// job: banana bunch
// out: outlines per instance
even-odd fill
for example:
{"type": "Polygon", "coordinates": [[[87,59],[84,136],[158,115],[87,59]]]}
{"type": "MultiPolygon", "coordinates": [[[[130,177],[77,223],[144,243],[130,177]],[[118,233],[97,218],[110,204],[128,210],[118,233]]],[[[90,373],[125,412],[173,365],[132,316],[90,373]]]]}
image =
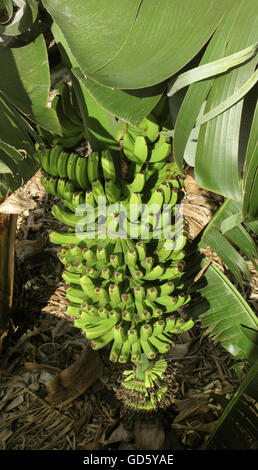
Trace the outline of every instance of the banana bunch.
{"type": "Polygon", "coordinates": [[[171,139],[159,133],[165,129],[161,128],[154,114],[150,113],[141,123],[138,129],[131,126],[129,126],[127,131],[123,137],[123,147],[124,153],[128,160],[135,163],[136,165],[151,164],[167,161],[171,155],[171,139]]]}
{"type": "MultiPolygon", "coordinates": [[[[69,152],[61,141],[41,153],[42,183],[48,191],[63,203],[53,205],[52,212],[55,218],[68,227],[67,232],[60,233],[53,231],[49,234],[51,243],[59,245],[58,256],[64,267],[62,277],[67,284],[66,295],[69,302],[67,312],[89,340],[93,349],[97,350],[108,346],[110,362],[123,364],[129,361],[136,366],[136,371],[127,371],[123,386],[126,391],[126,403],[130,406],[137,402],[137,409],[154,409],[163,403],[167,388],[161,386],[166,368],[166,361],[159,360],[159,355],[167,353],[174,344],[174,336],[192,328],[192,320],[183,321],[177,311],[189,302],[190,296],[184,293],[182,277],[185,267],[185,247],[188,237],[187,228],[177,205],[181,200],[184,180],[175,163],[169,161],[171,150],[171,141],[160,133],[163,128],[153,113],[144,120],[137,130],[129,126],[124,138],[124,152],[126,156],[126,172],[119,154],[108,150],[81,155],[75,151],[69,152]],[[147,360],[147,368],[142,369],[142,357],[147,360]],[[136,393],[140,401],[135,400],[136,393]]],[[[63,103],[63,89],[56,103],[56,109],[68,110],[68,98],[63,103]]],[[[75,108],[69,117],[76,126],[75,108]]]]}
{"type": "Polygon", "coordinates": [[[83,139],[85,140],[84,135],[83,123],[78,103],[73,89],[68,84],[63,82],[58,86],[56,95],[54,97],[51,103],[51,108],[55,110],[62,130],[62,136],[54,135],[50,132],[42,128],[38,128],[39,133],[43,139],[52,145],[61,145],[65,148],[72,148],[80,144],[83,139]]]}

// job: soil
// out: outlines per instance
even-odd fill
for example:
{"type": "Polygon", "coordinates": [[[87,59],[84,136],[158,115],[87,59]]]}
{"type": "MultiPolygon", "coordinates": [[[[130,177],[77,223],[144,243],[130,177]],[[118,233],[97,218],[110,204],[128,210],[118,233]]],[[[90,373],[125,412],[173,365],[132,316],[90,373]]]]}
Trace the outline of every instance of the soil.
{"type": "MultiPolygon", "coordinates": [[[[212,342],[198,324],[189,332],[178,336],[175,348],[166,355],[172,380],[171,395],[171,404],[167,409],[147,414],[135,413],[130,409],[126,408],[116,393],[125,366],[110,363],[108,347],[93,353],[82,331],[73,326],[73,320],[66,312],[65,284],[61,276],[63,267],[57,257],[57,247],[50,244],[48,235],[50,230],[67,230],[53,218],[50,210],[56,199],[46,193],[40,182],[39,172],[25,186],[29,209],[24,210],[18,218],[16,241],[16,258],[15,289],[13,315],[10,327],[1,338],[0,349],[0,450],[83,450],[140,449],[153,450],[200,449],[209,436],[222,410],[212,396],[213,391],[229,399],[239,385],[238,368],[242,368],[221,345],[212,342]]],[[[186,183],[185,206],[190,228],[190,239],[194,239],[208,222],[221,201],[219,197],[200,190],[189,175],[186,183]]],[[[254,294],[247,285],[250,302],[255,302],[254,294]]],[[[224,269],[219,259],[214,256],[212,260],[224,269]]]]}

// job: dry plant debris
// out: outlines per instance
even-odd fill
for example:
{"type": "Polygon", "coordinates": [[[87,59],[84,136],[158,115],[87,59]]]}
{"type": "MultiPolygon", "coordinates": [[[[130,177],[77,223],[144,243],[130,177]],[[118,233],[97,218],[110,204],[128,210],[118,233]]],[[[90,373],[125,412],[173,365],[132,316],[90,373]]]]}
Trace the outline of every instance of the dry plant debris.
{"type": "MultiPolygon", "coordinates": [[[[62,267],[56,255],[56,248],[49,243],[48,230],[67,230],[51,216],[51,207],[56,202],[54,198],[46,194],[40,183],[40,172],[26,185],[27,197],[35,202],[34,208],[24,210],[18,218],[16,246],[16,271],[15,304],[12,327],[3,337],[0,350],[0,449],[6,450],[11,449],[41,450],[52,449],[66,450],[135,449],[192,449],[200,447],[211,431],[221,412],[220,408],[211,399],[212,390],[230,399],[239,384],[235,363],[230,356],[221,346],[210,341],[196,325],[191,331],[179,336],[175,347],[167,356],[173,380],[173,404],[170,408],[155,416],[134,415],[131,410],[123,409],[113,390],[118,386],[124,366],[109,363],[109,351],[100,350],[98,356],[93,357],[94,364],[87,370],[87,357],[93,353],[88,351],[88,342],[66,313],[65,284],[61,277],[62,267]],[[79,372],[81,380],[77,380],[79,372]]],[[[216,196],[199,189],[189,175],[186,179],[184,202],[192,240],[209,221],[221,201],[216,196]]],[[[257,302],[257,285],[252,291],[252,302],[257,302]]]]}

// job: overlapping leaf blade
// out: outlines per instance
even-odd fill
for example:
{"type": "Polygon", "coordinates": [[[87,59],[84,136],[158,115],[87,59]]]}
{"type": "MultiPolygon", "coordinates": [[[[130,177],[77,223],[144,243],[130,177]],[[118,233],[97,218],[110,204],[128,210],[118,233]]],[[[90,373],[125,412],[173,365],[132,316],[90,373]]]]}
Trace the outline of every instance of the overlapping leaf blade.
{"type": "Polygon", "coordinates": [[[209,39],[232,0],[228,0],[222,3],[218,0],[184,0],[144,0],[140,1],[114,0],[110,1],[104,0],[96,2],[92,0],[87,2],[72,0],[43,0],[44,4],[62,31],[75,58],[82,72],[104,86],[115,88],[128,89],[145,88],[161,82],[177,72],[189,62],[201,49],[209,39]]]}
{"type": "MultiPolygon", "coordinates": [[[[251,363],[258,359],[258,348],[250,338],[243,332],[242,325],[252,329],[258,334],[258,320],[255,314],[240,293],[223,273],[212,263],[205,272],[202,278],[198,281],[193,289],[192,301],[189,305],[189,314],[195,319],[200,320],[202,328],[206,328],[205,334],[209,335],[215,341],[219,341],[224,348],[232,355],[236,358],[248,359],[251,363]]],[[[202,266],[206,263],[204,259],[202,266]]]]}
{"type": "Polygon", "coordinates": [[[242,278],[243,274],[250,279],[250,274],[248,266],[241,253],[245,254],[254,265],[256,268],[257,249],[255,243],[249,233],[245,228],[242,219],[239,223],[240,208],[242,208],[238,202],[227,199],[214,216],[204,231],[199,246],[202,248],[209,246],[214,250],[234,275],[239,283],[242,284],[242,278]],[[221,228],[231,217],[237,215],[239,224],[231,228],[228,225],[228,230],[223,234],[221,228]]]}
{"type": "Polygon", "coordinates": [[[142,121],[152,110],[160,99],[165,88],[165,83],[162,83],[144,90],[125,91],[121,90],[111,89],[100,85],[89,78],[85,78],[79,68],[75,68],[73,72],[83,86],[97,103],[106,110],[120,119],[134,126],[139,126],[142,121]]]}
{"type": "Polygon", "coordinates": [[[242,214],[243,218],[247,218],[251,220],[255,220],[258,216],[258,144],[257,140],[258,130],[258,102],[254,113],[253,121],[250,133],[248,145],[245,158],[244,174],[243,179],[243,195],[242,214]]]}
{"type": "Polygon", "coordinates": [[[38,3],[34,0],[19,0],[19,2],[15,2],[16,11],[14,12],[13,4],[12,0],[4,0],[5,7],[8,14],[8,21],[0,22],[0,34],[3,34],[7,36],[16,36],[21,34],[28,30],[35,21],[37,17],[38,11],[38,3]]]}
{"type": "MultiPolygon", "coordinates": [[[[199,112],[204,101],[208,97],[204,114],[210,113],[211,120],[207,123],[202,125],[199,134],[195,162],[195,171],[197,182],[201,186],[235,200],[241,201],[240,176],[241,167],[240,162],[242,148],[239,143],[239,137],[242,115],[243,99],[226,110],[228,104],[232,104],[240,92],[246,85],[250,79],[255,68],[257,59],[255,55],[254,58],[222,75],[190,86],[181,109],[179,113],[175,129],[174,150],[177,163],[182,166],[184,154],[188,139],[197,119],[199,112]],[[224,109],[223,113],[215,117],[217,113],[224,109]]],[[[235,53],[257,42],[257,33],[258,27],[257,23],[256,4],[255,0],[239,1],[237,6],[232,4],[232,9],[226,14],[210,42],[200,64],[204,64],[219,57],[235,53]]],[[[198,122],[199,125],[205,117],[201,117],[198,122]]]]}
{"type": "Polygon", "coordinates": [[[15,48],[0,47],[0,59],[2,66],[0,77],[0,89],[17,108],[30,119],[47,129],[57,133],[61,133],[60,126],[55,111],[48,108],[48,102],[50,86],[50,77],[47,51],[43,35],[40,35],[32,42],[23,47],[15,48]]]}

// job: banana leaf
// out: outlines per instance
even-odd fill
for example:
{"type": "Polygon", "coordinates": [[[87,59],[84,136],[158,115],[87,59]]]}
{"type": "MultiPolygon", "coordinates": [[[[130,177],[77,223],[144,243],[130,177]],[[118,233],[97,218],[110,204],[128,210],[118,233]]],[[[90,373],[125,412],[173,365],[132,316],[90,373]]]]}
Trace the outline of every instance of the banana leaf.
{"type": "Polygon", "coordinates": [[[258,402],[258,360],[249,369],[241,384],[230,400],[217,394],[212,394],[214,401],[220,404],[223,408],[223,412],[218,420],[214,429],[209,438],[203,447],[204,450],[244,450],[257,449],[258,435],[258,414],[257,410],[258,402]]]}
{"type": "MultiPolygon", "coordinates": [[[[190,158],[194,161],[196,181],[202,187],[237,201],[241,201],[243,196],[241,188],[241,178],[252,117],[253,105],[246,107],[251,88],[257,83],[257,71],[255,71],[257,60],[258,21],[257,14],[257,5],[255,0],[241,0],[236,4],[232,3],[231,8],[227,11],[208,44],[198,67],[180,75],[169,92],[169,96],[176,88],[176,83],[190,85],[178,115],[175,127],[174,138],[174,154],[178,165],[182,167],[185,151],[192,132],[195,127],[200,128],[197,137],[196,147],[193,151],[195,155],[190,158]],[[199,116],[203,105],[205,105],[203,115],[199,116]],[[222,71],[219,67],[224,64],[226,68],[222,71]],[[235,60],[243,61],[236,64],[235,60]],[[232,68],[228,68],[233,57],[231,64],[232,68]]],[[[243,211],[244,219],[248,214],[247,207],[250,207],[250,215],[254,216],[255,208],[257,213],[257,201],[254,196],[256,192],[251,195],[251,186],[257,188],[255,160],[253,153],[253,145],[251,145],[249,159],[252,164],[248,165],[247,182],[245,194],[246,203],[243,211]]],[[[251,133],[250,138],[254,141],[255,129],[253,129],[253,138],[251,133]]]]}
{"type": "Polygon", "coordinates": [[[248,266],[243,256],[243,254],[251,261],[257,270],[257,265],[256,261],[257,257],[257,248],[253,239],[246,229],[245,224],[242,219],[241,210],[241,205],[235,201],[227,199],[222,205],[213,217],[203,232],[199,247],[202,248],[209,246],[214,250],[225,264],[231,271],[241,286],[244,274],[250,281],[251,278],[248,266]]]}
{"type": "Polygon", "coordinates": [[[55,133],[61,134],[61,129],[55,110],[48,108],[48,103],[50,87],[50,76],[47,50],[43,35],[39,35],[34,41],[22,47],[10,48],[0,46],[0,60],[2,65],[0,77],[0,90],[8,99],[26,118],[55,133]]]}
{"type": "MultiPolygon", "coordinates": [[[[220,342],[223,347],[236,359],[245,359],[252,363],[258,360],[258,319],[257,317],[247,302],[238,290],[213,262],[211,263],[202,276],[190,289],[192,299],[188,308],[189,314],[195,321],[200,321],[201,327],[205,329],[205,335],[209,337],[216,342],[220,342]]],[[[188,271],[187,276],[188,280],[198,273],[197,267],[198,265],[191,255],[191,267],[188,271]]],[[[199,272],[205,265],[207,260],[205,257],[202,261],[199,267],[199,272]]]]}
{"type": "Polygon", "coordinates": [[[162,82],[179,71],[183,67],[198,53],[210,38],[224,14],[232,3],[232,0],[223,1],[217,0],[155,0],[102,0],[87,0],[43,0],[44,5],[65,36],[69,47],[77,62],[83,74],[89,77],[100,84],[111,88],[128,89],[134,89],[145,88],[162,82]]]}
{"type": "Polygon", "coordinates": [[[0,5],[1,9],[0,14],[0,34],[3,34],[7,36],[16,36],[21,34],[28,30],[36,20],[38,12],[38,3],[34,0],[21,0],[13,2],[12,0],[1,0],[0,5]]]}
{"type": "Polygon", "coordinates": [[[0,204],[4,200],[6,196],[10,194],[31,178],[35,174],[39,167],[39,162],[34,142],[37,141],[37,135],[35,131],[16,109],[16,108],[6,101],[0,92],[0,127],[1,131],[0,146],[0,204]]]}

